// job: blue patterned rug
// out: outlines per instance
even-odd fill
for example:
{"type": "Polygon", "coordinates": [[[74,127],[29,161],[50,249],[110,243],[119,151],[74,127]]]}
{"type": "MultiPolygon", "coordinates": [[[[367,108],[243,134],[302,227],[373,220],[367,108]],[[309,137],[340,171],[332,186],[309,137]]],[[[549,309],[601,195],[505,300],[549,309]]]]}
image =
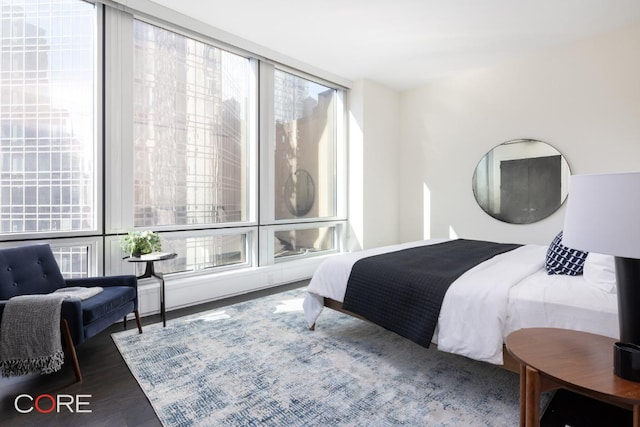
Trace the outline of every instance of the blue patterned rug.
{"type": "Polygon", "coordinates": [[[303,289],[298,289],[170,321],[164,329],[159,323],[145,327],[142,336],[133,330],[113,334],[113,340],[164,426],[517,426],[519,422],[519,376],[494,366],[419,346],[379,327],[328,309],[322,311],[316,331],[308,331],[302,310],[303,289]]]}

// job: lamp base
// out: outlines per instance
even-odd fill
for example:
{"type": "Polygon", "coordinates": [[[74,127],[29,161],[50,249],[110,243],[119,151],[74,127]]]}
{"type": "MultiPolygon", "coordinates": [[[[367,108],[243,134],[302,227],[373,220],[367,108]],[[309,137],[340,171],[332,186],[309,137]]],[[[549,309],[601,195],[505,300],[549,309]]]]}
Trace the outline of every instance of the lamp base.
{"type": "Polygon", "coordinates": [[[631,381],[640,382],[640,346],[629,343],[616,342],[614,345],[614,374],[624,379],[631,380],[631,381]]]}
{"type": "Polygon", "coordinates": [[[620,257],[615,257],[615,264],[617,287],[618,311],[620,331],[620,341],[614,344],[614,374],[622,378],[633,381],[640,382],[640,314],[637,308],[640,304],[640,260],[620,257]]]}
{"type": "Polygon", "coordinates": [[[640,305],[640,259],[634,259],[619,257],[614,257],[617,288],[618,311],[620,331],[620,342],[640,345],[640,312],[637,310],[640,305]]]}

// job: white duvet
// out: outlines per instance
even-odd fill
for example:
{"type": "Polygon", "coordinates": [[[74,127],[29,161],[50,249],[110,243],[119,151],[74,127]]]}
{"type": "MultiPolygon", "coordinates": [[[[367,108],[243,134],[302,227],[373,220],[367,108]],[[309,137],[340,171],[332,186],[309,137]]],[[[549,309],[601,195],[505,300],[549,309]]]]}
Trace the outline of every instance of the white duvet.
{"type": "MultiPolygon", "coordinates": [[[[495,364],[503,364],[502,354],[504,338],[511,332],[522,327],[544,326],[549,327],[567,327],[567,316],[571,319],[568,323],[569,328],[613,336],[617,336],[617,315],[615,294],[609,294],[589,285],[580,277],[558,279],[546,274],[544,263],[547,246],[525,245],[484,262],[466,272],[451,284],[444,298],[435,335],[433,341],[440,350],[495,364]],[[554,290],[548,285],[560,280],[568,280],[575,287],[571,293],[554,290]],[[551,294],[560,296],[546,300],[540,289],[553,290],[551,294]],[[524,296],[522,300],[512,301],[511,294],[512,289],[518,289],[517,295],[524,296]],[[548,316],[549,308],[558,311],[560,315],[548,316]],[[525,315],[522,319],[517,311],[521,310],[525,315]],[[561,315],[566,309],[571,316],[561,315]],[[605,322],[600,320],[604,314],[605,322]]],[[[348,278],[354,263],[364,257],[397,250],[445,241],[441,239],[414,242],[341,255],[327,259],[320,265],[309,283],[304,302],[305,317],[310,327],[314,324],[324,307],[323,300],[324,296],[343,303],[348,278]]]]}

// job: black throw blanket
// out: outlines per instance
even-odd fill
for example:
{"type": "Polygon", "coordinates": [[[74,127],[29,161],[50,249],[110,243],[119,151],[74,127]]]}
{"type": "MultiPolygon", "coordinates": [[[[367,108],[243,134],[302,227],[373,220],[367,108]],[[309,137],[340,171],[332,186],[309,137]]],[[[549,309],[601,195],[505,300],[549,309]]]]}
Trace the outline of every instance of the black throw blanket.
{"type": "Polygon", "coordinates": [[[443,300],[449,286],[466,271],[496,255],[515,249],[521,245],[459,239],[436,244],[411,248],[364,258],[354,264],[348,281],[343,308],[361,316],[425,347],[429,347],[436,327],[443,300]]]}

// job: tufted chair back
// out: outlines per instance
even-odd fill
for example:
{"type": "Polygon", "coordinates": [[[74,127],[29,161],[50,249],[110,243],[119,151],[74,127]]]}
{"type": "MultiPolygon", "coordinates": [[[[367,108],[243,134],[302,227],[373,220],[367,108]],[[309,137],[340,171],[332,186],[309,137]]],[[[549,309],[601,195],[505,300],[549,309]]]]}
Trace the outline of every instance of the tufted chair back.
{"type": "Polygon", "coordinates": [[[49,244],[41,244],[14,248],[0,249],[0,300],[7,300],[14,296],[30,294],[41,294],[50,293],[66,285],[49,244]]]}

